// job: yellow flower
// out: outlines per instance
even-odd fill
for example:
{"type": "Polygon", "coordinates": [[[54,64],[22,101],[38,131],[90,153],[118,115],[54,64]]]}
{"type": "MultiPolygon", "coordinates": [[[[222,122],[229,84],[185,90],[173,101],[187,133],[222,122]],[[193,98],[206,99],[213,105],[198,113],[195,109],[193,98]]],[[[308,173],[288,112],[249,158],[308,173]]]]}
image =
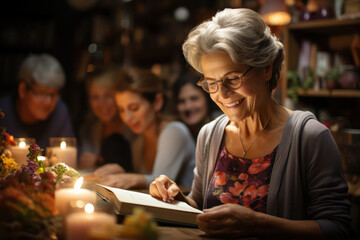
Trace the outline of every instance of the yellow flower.
{"type": "Polygon", "coordinates": [[[18,170],[19,169],[19,165],[18,164],[15,160],[14,158],[9,157],[5,154],[1,154],[0,159],[1,159],[0,166],[0,177],[6,176],[8,174],[12,172],[14,172],[18,170]]]}

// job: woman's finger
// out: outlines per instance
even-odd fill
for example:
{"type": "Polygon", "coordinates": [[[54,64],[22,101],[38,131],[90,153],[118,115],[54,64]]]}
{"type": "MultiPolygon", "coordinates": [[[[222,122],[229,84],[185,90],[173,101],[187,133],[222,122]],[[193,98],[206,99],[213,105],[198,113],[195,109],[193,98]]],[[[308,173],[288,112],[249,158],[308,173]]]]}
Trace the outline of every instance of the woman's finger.
{"type": "Polygon", "coordinates": [[[167,176],[163,175],[162,175],[155,179],[155,183],[160,195],[163,200],[163,201],[168,202],[171,200],[168,191],[168,187],[170,186],[171,182],[171,181],[167,176]]]}
{"type": "Polygon", "coordinates": [[[161,199],[162,197],[157,188],[155,181],[154,181],[150,184],[149,191],[150,195],[156,198],[160,198],[161,199]]]}
{"type": "Polygon", "coordinates": [[[171,181],[170,185],[167,192],[168,192],[169,196],[169,197],[173,199],[179,192],[180,190],[178,186],[172,181],[171,181]]]}

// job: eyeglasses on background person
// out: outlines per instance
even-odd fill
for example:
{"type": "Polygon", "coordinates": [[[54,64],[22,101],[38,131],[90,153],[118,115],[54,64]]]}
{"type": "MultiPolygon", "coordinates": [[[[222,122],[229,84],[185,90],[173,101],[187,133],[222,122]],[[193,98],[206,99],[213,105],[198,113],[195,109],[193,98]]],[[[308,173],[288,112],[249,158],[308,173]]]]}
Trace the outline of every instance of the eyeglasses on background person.
{"type": "Polygon", "coordinates": [[[42,101],[46,101],[49,97],[51,101],[55,100],[54,101],[58,100],[59,96],[59,92],[58,91],[52,92],[48,92],[40,91],[35,89],[31,86],[27,86],[27,88],[33,95],[37,100],[42,101]]]}

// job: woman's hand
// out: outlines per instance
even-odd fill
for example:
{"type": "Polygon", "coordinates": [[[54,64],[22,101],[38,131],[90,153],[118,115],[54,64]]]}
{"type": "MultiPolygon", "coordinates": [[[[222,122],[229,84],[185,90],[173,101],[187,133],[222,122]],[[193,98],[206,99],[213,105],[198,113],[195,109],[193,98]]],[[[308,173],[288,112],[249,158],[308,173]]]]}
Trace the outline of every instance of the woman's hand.
{"type": "Polygon", "coordinates": [[[224,204],[209,209],[205,209],[204,213],[197,215],[197,221],[199,228],[203,231],[208,235],[216,236],[220,235],[243,236],[247,236],[252,235],[255,228],[255,218],[256,212],[248,208],[241,206],[237,204],[224,204]]]}
{"type": "Polygon", "coordinates": [[[123,173],[119,173],[121,174],[115,174],[109,175],[101,179],[100,183],[104,185],[125,189],[141,188],[145,188],[147,187],[147,183],[145,178],[143,175],[139,174],[123,173]]]}
{"type": "Polygon", "coordinates": [[[110,164],[105,164],[105,165],[100,167],[94,171],[94,175],[98,177],[106,177],[107,175],[123,173],[127,172],[118,164],[114,163],[113,163],[108,163],[110,164]]]}
{"type": "Polygon", "coordinates": [[[170,180],[167,176],[163,175],[161,175],[153,181],[150,185],[149,190],[150,193],[153,197],[161,199],[165,202],[170,202],[175,199],[174,198],[180,191],[180,189],[174,181],[170,180]]]}

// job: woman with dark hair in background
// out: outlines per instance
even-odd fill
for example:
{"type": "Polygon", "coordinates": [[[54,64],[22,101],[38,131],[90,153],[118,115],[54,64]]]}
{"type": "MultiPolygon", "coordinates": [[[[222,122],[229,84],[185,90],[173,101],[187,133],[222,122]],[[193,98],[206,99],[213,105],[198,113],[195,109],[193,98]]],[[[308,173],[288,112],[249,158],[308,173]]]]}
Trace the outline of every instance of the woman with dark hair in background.
{"type": "Polygon", "coordinates": [[[190,187],[193,179],[193,171],[195,164],[195,143],[188,129],[182,122],[176,121],[172,121],[162,114],[165,100],[165,91],[162,80],[150,71],[136,68],[128,68],[119,72],[114,76],[118,82],[116,87],[115,100],[122,120],[134,133],[138,135],[132,144],[132,154],[134,173],[127,173],[118,166],[112,164],[108,164],[96,170],[94,174],[102,178],[103,184],[126,189],[133,188],[146,188],[160,174],[166,174],[177,180],[179,184],[186,187],[190,187]]]}

